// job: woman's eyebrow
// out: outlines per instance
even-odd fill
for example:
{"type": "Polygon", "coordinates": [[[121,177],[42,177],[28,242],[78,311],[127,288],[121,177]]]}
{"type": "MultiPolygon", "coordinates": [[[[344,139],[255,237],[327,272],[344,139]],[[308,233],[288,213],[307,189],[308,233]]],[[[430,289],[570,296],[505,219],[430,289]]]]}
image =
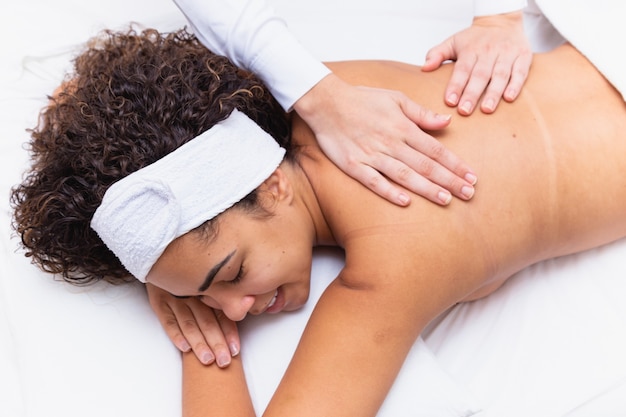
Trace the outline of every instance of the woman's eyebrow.
{"type": "Polygon", "coordinates": [[[198,292],[204,292],[211,284],[213,280],[217,274],[221,269],[232,257],[236,252],[235,250],[229,254],[221,261],[212,268],[211,268],[206,277],[204,281],[198,289],[198,292]]]}

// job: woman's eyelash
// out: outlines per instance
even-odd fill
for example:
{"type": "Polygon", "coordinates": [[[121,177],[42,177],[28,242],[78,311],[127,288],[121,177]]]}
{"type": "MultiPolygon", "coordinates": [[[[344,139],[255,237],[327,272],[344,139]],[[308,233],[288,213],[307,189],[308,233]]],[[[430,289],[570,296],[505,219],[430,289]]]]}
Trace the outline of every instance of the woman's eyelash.
{"type": "Polygon", "coordinates": [[[241,280],[243,276],[244,272],[243,264],[242,264],[236,276],[232,280],[228,281],[231,284],[238,284],[241,280]]]}

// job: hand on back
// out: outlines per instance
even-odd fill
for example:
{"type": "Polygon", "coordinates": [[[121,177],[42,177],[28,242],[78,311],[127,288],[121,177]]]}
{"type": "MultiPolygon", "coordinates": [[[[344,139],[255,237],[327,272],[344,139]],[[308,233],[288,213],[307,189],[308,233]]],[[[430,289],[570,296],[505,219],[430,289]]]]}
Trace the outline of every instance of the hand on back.
{"type": "Polygon", "coordinates": [[[402,93],[390,90],[353,86],[341,80],[338,76],[331,73],[295,104],[295,109],[312,129],[322,150],[342,170],[376,193],[397,205],[404,206],[411,202],[405,188],[440,205],[447,205],[453,196],[466,200],[472,197],[476,178],[467,164],[422,129],[436,130],[444,128],[450,123],[450,116],[437,114],[418,105],[402,93]]]}
{"type": "Polygon", "coordinates": [[[429,71],[436,70],[446,59],[455,61],[453,73],[445,92],[445,101],[448,105],[457,107],[460,114],[469,116],[477,107],[480,99],[480,108],[485,114],[494,112],[501,99],[511,102],[517,98],[527,78],[532,60],[532,53],[523,26],[523,13],[521,11],[505,14],[476,17],[470,27],[452,36],[430,50],[422,70],[429,71]]]}

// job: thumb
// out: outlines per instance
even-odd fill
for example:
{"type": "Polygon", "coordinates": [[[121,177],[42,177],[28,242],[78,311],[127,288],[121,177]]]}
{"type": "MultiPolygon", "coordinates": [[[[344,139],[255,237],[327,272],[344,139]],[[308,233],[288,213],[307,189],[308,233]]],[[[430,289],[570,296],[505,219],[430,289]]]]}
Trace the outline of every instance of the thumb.
{"type": "Polygon", "coordinates": [[[400,106],[404,114],[412,121],[422,129],[435,130],[445,128],[451,122],[451,115],[447,114],[440,114],[425,108],[419,105],[406,97],[400,101],[400,106]]]}
{"type": "Polygon", "coordinates": [[[454,51],[453,45],[452,38],[448,38],[447,40],[429,50],[426,55],[425,61],[422,67],[422,71],[432,71],[440,67],[443,62],[447,60],[452,60],[456,59],[456,54],[454,51]]]}

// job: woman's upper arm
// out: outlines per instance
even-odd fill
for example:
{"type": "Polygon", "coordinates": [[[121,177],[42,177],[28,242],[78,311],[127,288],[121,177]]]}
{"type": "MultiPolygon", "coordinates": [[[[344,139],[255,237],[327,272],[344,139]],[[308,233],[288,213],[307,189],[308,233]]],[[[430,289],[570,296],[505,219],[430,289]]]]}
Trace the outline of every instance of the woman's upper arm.
{"type": "Polygon", "coordinates": [[[483,264],[471,256],[458,257],[454,255],[458,245],[469,251],[471,238],[457,228],[446,230],[425,227],[413,229],[408,225],[382,227],[380,234],[369,228],[357,244],[352,243],[346,247],[346,267],[339,276],[327,289],[317,304],[290,365],[266,412],[267,417],[282,415],[309,416],[375,416],[395,379],[411,347],[425,326],[433,319],[462,298],[478,284],[479,280],[472,278],[484,276],[483,264]],[[434,233],[421,233],[419,229],[432,230],[434,233]]]}
{"type": "Polygon", "coordinates": [[[362,281],[355,285],[350,279],[338,278],[330,285],[317,304],[290,365],[264,416],[292,415],[301,417],[316,416],[375,416],[384,400],[414,342],[427,323],[448,306],[446,297],[430,296],[427,285],[384,285],[384,281],[391,280],[397,269],[393,269],[379,275],[380,285],[369,285],[362,281]],[[422,287],[422,295],[417,294],[422,287]]]}
{"type": "Polygon", "coordinates": [[[299,417],[318,416],[362,416],[375,415],[395,378],[408,351],[420,330],[407,331],[401,323],[381,317],[379,309],[370,303],[377,302],[368,289],[356,289],[344,285],[339,281],[335,281],[329,287],[318,303],[305,331],[292,361],[264,416],[294,415],[299,417]]]}

